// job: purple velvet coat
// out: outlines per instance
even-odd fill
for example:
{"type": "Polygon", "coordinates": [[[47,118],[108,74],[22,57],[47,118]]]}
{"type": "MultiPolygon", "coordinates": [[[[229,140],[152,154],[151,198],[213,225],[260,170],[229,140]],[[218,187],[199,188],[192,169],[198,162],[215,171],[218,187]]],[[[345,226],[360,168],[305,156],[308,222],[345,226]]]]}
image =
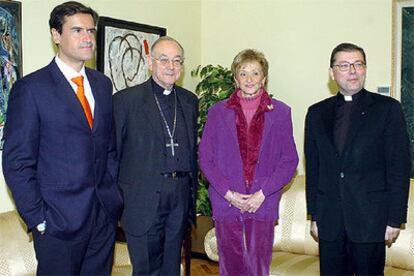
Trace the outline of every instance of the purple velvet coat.
{"type": "Polygon", "coordinates": [[[254,213],[241,213],[235,206],[230,206],[224,196],[228,190],[246,193],[246,189],[243,177],[243,170],[237,135],[235,111],[226,106],[227,99],[216,104],[210,109],[199,148],[199,155],[200,167],[210,184],[209,191],[210,198],[213,209],[213,216],[214,220],[252,218],[258,220],[274,221],[278,219],[278,208],[281,195],[281,189],[291,180],[297,167],[298,157],[293,136],[290,108],[282,102],[272,99],[273,110],[264,113],[265,118],[263,136],[261,143],[259,157],[250,193],[262,190],[266,198],[261,207],[254,213]]]}

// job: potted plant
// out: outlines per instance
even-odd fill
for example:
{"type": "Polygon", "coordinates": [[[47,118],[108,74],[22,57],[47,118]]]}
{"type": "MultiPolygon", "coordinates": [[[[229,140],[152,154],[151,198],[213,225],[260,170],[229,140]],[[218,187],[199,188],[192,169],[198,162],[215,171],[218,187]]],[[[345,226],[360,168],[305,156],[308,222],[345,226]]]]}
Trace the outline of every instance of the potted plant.
{"type": "MultiPolygon", "coordinates": [[[[192,77],[199,77],[200,81],[197,85],[195,91],[199,98],[199,112],[200,110],[199,121],[198,138],[200,141],[208,113],[208,109],[217,102],[228,98],[235,88],[235,82],[231,70],[230,70],[219,65],[208,65],[203,67],[200,65],[190,73],[192,77]]],[[[205,254],[204,247],[204,238],[206,234],[213,226],[213,222],[211,218],[211,206],[208,194],[208,183],[200,171],[198,178],[199,178],[199,182],[198,193],[196,202],[197,220],[197,228],[192,231],[192,252],[205,254]]]]}

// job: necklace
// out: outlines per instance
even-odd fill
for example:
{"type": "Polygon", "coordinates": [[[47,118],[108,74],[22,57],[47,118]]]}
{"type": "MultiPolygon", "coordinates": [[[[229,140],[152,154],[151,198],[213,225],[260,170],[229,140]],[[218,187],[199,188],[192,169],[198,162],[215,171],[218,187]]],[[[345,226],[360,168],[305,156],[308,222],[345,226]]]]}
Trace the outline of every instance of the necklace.
{"type": "Polygon", "coordinates": [[[164,114],[162,110],[159,102],[155,93],[153,94],[159,111],[166,128],[168,136],[169,136],[170,140],[170,142],[166,144],[166,148],[170,147],[172,156],[174,156],[175,152],[174,148],[179,146],[179,144],[178,143],[174,143],[174,136],[176,128],[177,108],[177,98],[175,90],[174,93],[174,110],[173,129],[171,133],[171,131],[167,121],[164,114]]]}

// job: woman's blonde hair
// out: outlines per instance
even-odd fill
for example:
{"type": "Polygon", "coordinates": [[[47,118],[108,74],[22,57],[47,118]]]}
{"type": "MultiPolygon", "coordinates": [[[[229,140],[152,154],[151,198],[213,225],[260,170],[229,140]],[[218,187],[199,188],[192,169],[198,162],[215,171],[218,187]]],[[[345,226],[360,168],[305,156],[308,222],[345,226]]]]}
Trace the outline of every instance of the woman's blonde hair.
{"type": "Polygon", "coordinates": [[[262,71],[263,75],[265,78],[265,86],[267,86],[268,76],[268,62],[265,57],[263,53],[258,51],[254,49],[245,49],[238,53],[233,60],[233,62],[231,66],[231,70],[233,74],[234,77],[238,74],[243,64],[250,62],[256,62],[260,64],[262,71]]]}

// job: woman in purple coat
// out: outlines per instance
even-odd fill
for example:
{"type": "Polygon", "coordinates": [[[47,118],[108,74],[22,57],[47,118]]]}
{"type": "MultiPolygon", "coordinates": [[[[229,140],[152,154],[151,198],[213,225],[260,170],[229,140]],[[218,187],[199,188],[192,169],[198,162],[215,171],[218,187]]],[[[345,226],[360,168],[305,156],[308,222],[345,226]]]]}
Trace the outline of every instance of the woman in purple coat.
{"type": "Polygon", "coordinates": [[[268,63],[263,54],[251,49],[241,51],[235,58],[231,68],[237,84],[237,88],[228,99],[215,104],[210,110],[199,148],[200,166],[210,184],[209,193],[212,205],[217,237],[220,275],[268,275],[271,261],[275,222],[278,218],[278,208],[282,189],[293,177],[298,161],[292,130],[292,125],[290,108],[279,100],[271,99],[265,88],[268,72],[268,63]]]}

